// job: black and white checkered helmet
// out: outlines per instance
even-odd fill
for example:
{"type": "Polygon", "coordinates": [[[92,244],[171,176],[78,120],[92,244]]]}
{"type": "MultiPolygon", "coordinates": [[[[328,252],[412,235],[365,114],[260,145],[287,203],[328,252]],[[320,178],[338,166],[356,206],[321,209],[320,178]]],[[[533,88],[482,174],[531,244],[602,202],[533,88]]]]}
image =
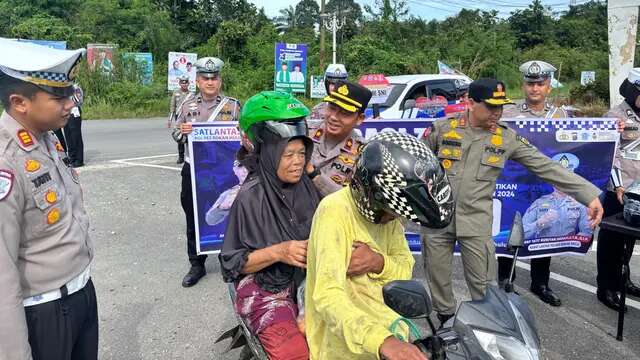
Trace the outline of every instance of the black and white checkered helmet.
{"type": "Polygon", "coordinates": [[[623,198],[624,205],[623,212],[623,216],[626,222],[634,226],[640,226],[640,180],[635,180],[625,191],[623,198]]]}
{"type": "Polygon", "coordinates": [[[434,228],[444,228],[450,223],[454,210],[453,196],[450,184],[444,170],[435,156],[429,148],[415,137],[394,131],[385,131],[374,136],[363,149],[357,162],[350,187],[359,211],[367,220],[377,224],[385,213],[390,213],[425,227],[434,228]]]}

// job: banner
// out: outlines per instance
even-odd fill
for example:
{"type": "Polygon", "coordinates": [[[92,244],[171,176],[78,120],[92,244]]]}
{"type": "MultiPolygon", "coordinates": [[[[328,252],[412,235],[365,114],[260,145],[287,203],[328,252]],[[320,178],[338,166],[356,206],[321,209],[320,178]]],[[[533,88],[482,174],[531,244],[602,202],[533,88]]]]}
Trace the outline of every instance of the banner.
{"type": "Polygon", "coordinates": [[[66,50],[67,46],[67,42],[65,41],[42,40],[22,39],[17,39],[17,41],[23,42],[27,42],[36,44],[48,47],[50,48],[62,50],[66,50]]]}
{"type": "Polygon", "coordinates": [[[115,50],[118,46],[114,44],[87,44],[87,59],[88,65],[90,70],[98,70],[105,74],[109,75],[113,73],[114,69],[114,60],[115,50]]]}
{"type": "Polygon", "coordinates": [[[284,91],[298,93],[305,93],[306,85],[307,57],[307,49],[306,44],[295,44],[275,43],[275,68],[274,89],[278,91],[284,91]]]}
{"type": "Polygon", "coordinates": [[[137,67],[137,70],[141,72],[139,73],[141,82],[144,85],[151,85],[153,78],[153,58],[151,53],[123,53],[123,60],[131,59],[137,67]]]}
{"type": "MultiPolygon", "coordinates": [[[[585,219],[586,208],[554,189],[516,162],[508,161],[502,174],[497,181],[493,202],[494,218],[492,232],[499,256],[505,254],[505,247],[512,221],[516,211],[522,213],[525,230],[525,246],[519,254],[524,258],[566,254],[585,254],[591,245],[592,234],[585,219]]],[[[240,138],[234,123],[216,123],[194,124],[194,131],[190,137],[192,175],[198,249],[202,252],[216,252],[222,244],[228,211],[244,177],[241,167],[234,165],[235,152],[240,146],[240,138]]],[[[507,124],[538,148],[541,152],[559,162],[605,191],[618,138],[614,119],[506,119],[507,124]]],[[[421,137],[434,119],[415,120],[400,119],[396,120],[366,120],[356,132],[368,139],[379,132],[391,129],[421,137]]],[[[420,252],[420,236],[415,232],[407,232],[406,237],[412,251],[420,252]]]]}
{"type": "Polygon", "coordinates": [[[173,91],[179,89],[179,77],[184,74],[189,75],[189,90],[194,93],[196,89],[196,71],[194,65],[197,59],[197,54],[191,53],[169,52],[168,57],[168,90],[173,91]]]}
{"type": "Polygon", "coordinates": [[[313,98],[318,98],[322,99],[327,96],[324,80],[324,76],[316,76],[312,75],[311,77],[310,88],[310,97],[313,98]]]}

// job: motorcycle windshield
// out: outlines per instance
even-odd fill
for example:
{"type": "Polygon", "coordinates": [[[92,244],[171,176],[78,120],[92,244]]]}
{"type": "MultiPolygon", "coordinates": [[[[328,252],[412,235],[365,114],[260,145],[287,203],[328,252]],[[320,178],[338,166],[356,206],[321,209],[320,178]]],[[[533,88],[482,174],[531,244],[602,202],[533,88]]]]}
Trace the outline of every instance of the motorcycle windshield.
{"type": "Polygon", "coordinates": [[[467,334],[473,336],[473,329],[504,336],[516,338],[523,343],[526,342],[518,323],[510,302],[514,304],[518,310],[522,313],[525,319],[536,333],[535,324],[532,316],[526,304],[516,295],[507,293],[495,286],[488,286],[485,297],[483,300],[463,302],[460,306],[456,315],[453,326],[455,330],[458,334],[467,334]],[[521,308],[524,304],[525,309],[521,308]]]}

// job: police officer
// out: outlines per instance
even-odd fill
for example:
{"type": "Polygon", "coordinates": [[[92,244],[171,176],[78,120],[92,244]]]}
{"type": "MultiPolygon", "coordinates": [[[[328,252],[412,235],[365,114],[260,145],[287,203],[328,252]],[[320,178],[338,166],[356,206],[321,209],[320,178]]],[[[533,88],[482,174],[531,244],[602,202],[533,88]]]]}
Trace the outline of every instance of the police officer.
{"type": "MultiPolygon", "coordinates": [[[[184,74],[178,77],[179,81],[179,89],[175,90],[172,95],[170,102],[170,113],[168,122],[167,126],[171,128],[177,120],[178,112],[182,104],[188,97],[193,96],[189,90],[189,74],[184,74]]],[[[178,155],[177,164],[181,164],[184,162],[185,144],[178,142],[178,155]]]]}
{"type": "Polygon", "coordinates": [[[519,69],[523,76],[523,82],[522,89],[526,99],[511,106],[504,107],[503,118],[568,118],[568,113],[564,108],[555,106],[546,100],[552,90],[551,81],[553,74],[557,69],[547,62],[536,60],[523,63],[519,69]]]}
{"type": "MultiPolygon", "coordinates": [[[[552,193],[544,195],[533,202],[526,211],[523,217],[523,222],[525,239],[539,238],[544,237],[554,237],[578,234],[578,235],[591,236],[593,232],[589,225],[587,209],[582,205],[569,196],[555,189],[552,193]]],[[[579,160],[575,155],[566,153],[558,153],[552,159],[570,171],[574,171],[579,165],[579,160]]],[[[532,273],[532,284],[547,284],[549,279],[547,273],[532,273]]]]}
{"type": "MultiPolygon", "coordinates": [[[[327,95],[334,91],[336,82],[346,80],[348,76],[347,70],[343,64],[329,64],[325,72],[324,81],[326,93],[327,95]]],[[[327,106],[327,102],[323,101],[313,107],[312,111],[308,119],[316,120],[317,119],[324,119],[324,112],[327,106]]]]}
{"type": "MultiPolygon", "coordinates": [[[[176,126],[173,132],[173,138],[179,143],[186,144],[188,135],[192,132],[192,122],[237,121],[240,113],[240,104],[238,100],[225,96],[221,93],[222,83],[220,72],[224,64],[220,59],[212,57],[199,58],[195,63],[196,71],[196,84],[199,90],[198,94],[185,100],[180,107],[178,112],[176,126]]],[[[187,232],[187,253],[191,265],[190,269],[183,279],[182,286],[187,288],[194,285],[207,273],[204,266],[207,255],[197,255],[195,224],[193,202],[188,147],[185,152],[185,161],[181,173],[182,178],[181,203],[186,216],[187,232]]]]}
{"type": "MultiPolygon", "coordinates": [[[[561,107],[557,107],[548,102],[547,98],[552,89],[551,80],[553,74],[557,69],[549,63],[538,60],[524,62],[519,69],[523,76],[523,82],[522,89],[525,96],[525,100],[512,106],[506,107],[503,113],[503,118],[568,118],[568,113],[561,107]]],[[[550,263],[551,257],[531,258],[531,291],[543,301],[553,306],[561,306],[561,299],[548,287],[548,281],[550,274],[550,263]]],[[[509,276],[512,265],[512,257],[498,257],[498,278],[500,285],[504,284],[509,276]]]]}
{"type": "MultiPolygon", "coordinates": [[[[620,94],[624,97],[624,101],[607,112],[604,116],[619,119],[625,123],[614,162],[615,166],[604,202],[605,216],[613,215],[622,211],[623,195],[625,190],[635,180],[640,179],[640,153],[637,147],[640,141],[640,68],[633,68],[619,89],[620,94]]],[[[623,245],[625,241],[632,247],[625,256],[630,257],[635,243],[632,238],[601,228],[598,235],[597,254],[597,297],[604,305],[617,311],[620,305],[620,300],[618,295],[621,272],[623,251],[623,245]]],[[[628,280],[627,285],[627,294],[640,298],[640,288],[628,280]]]]}
{"type": "Polygon", "coordinates": [[[422,237],[426,272],[430,278],[434,307],[441,322],[446,322],[454,313],[456,306],[451,284],[452,261],[455,242],[459,242],[466,281],[473,300],[483,299],[487,284],[495,279],[496,272],[495,247],[491,234],[492,218],[492,196],[495,189],[496,180],[501,173],[507,160],[517,161],[544,180],[551,183],[560,190],[576,198],[580,203],[589,205],[591,227],[600,223],[603,211],[598,197],[600,190],[582,178],[570,172],[541,153],[524,138],[520,137],[504,123],[499,122],[503,105],[512,103],[506,96],[504,84],[494,79],[483,78],[471,83],[469,89],[469,108],[465,114],[457,118],[438,120],[424,135],[425,140],[439,159],[451,182],[456,203],[456,213],[452,223],[443,234],[426,234],[422,237]]]}
{"type": "Polygon", "coordinates": [[[64,128],[64,133],[68,155],[71,161],[71,165],[75,168],[84,166],[84,145],[82,135],[82,115],[81,104],[78,104],[73,107],[68,121],[64,128]]]}
{"type": "Polygon", "coordinates": [[[89,219],[83,204],[81,187],[76,173],[58,140],[50,131],[64,126],[73,106],[74,79],[78,65],[85,50],[57,50],[26,43],[0,39],[0,100],[4,108],[0,120],[0,290],[0,359],[45,359],[50,360],[97,359],[98,347],[98,321],[95,289],[91,280],[91,265],[94,255],[93,243],[89,236],[89,219]]]}
{"type": "Polygon", "coordinates": [[[334,91],[330,91],[324,101],[327,105],[324,114],[324,120],[319,126],[311,124],[309,134],[314,143],[313,155],[307,167],[307,172],[321,194],[321,196],[325,196],[340,189],[349,184],[360,148],[364,145],[364,139],[353,130],[364,121],[364,112],[372,95],[371,91],[361,85],[345,81],[338,81],[334,91]]]}

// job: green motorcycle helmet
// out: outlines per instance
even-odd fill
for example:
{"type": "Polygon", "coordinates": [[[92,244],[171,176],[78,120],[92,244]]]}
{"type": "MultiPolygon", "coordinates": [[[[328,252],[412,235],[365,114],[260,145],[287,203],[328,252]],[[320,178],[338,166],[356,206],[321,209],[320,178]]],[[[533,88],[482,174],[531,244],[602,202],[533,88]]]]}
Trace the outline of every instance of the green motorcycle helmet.
{"type": "Polygon", "coordinates": [[[239,125],[242,132],[246,134],[249,140],[255,145],[264,142],[265,135],[269,135],[282,138],[286,137],[307,136],[308,131],[305,119],[310,113],[309,109],[305,105],[290,94],[291,93],[276,91],[264,91],[255,95],[248,99],[242,108],[240,116],[239,125]]]}

